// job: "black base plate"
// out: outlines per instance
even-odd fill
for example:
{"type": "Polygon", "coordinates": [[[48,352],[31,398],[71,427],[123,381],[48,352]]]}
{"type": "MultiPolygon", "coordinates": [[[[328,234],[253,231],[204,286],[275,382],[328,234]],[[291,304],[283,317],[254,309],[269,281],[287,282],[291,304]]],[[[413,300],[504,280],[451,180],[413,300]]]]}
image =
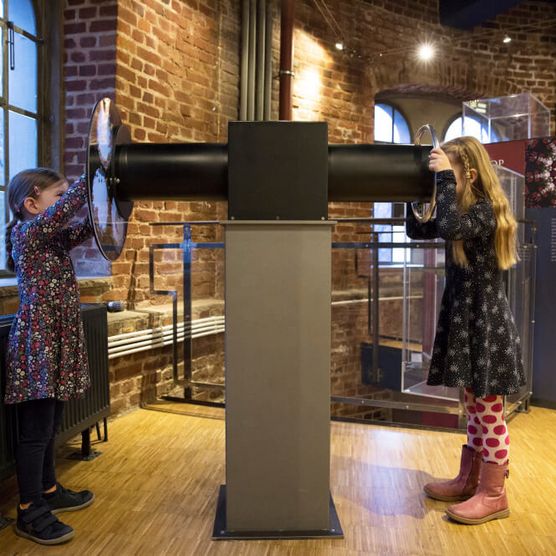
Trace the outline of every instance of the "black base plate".
{"type": "Polygon", "coordinates": [[[343,532],[341,526],[332,497],[330,495],[330,528],[325,530],[301,531],[296,530],[292,531],[281,530],[271,531],[230,531],[226,530],[226,485],[220,485],[212,539],[217,540],[271,540],[286,539],[290,540],[301,539],[326,538],[336,538],[340,539],[344,538],[343,532]]]}

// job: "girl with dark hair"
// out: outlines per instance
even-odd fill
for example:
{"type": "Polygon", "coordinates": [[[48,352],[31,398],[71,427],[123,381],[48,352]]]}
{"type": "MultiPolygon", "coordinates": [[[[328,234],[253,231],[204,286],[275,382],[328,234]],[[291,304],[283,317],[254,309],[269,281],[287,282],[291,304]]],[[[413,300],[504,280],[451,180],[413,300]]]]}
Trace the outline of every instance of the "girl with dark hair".
{"type": "Polygon", "coordinates": [[[68,224],[86,201],[86,181],[83,176],[69,187],[65,178],[53,170],[38,168],[21,172],[12,178],[8,187],[8,202],[14,218],[6,228],[6,254],[8,267],[16,272],[20,298],[20,305],[11,328],[7,354],[5,403],[17,404],[18,436],[16,451],[16,469],[20,495],[15,530],[17,534],[42,544],[59,544],[74,537],[73,529],[56,518],[56,513],[84,508],[92,503],[94,496],[90,491],[75,492],[65,488],[56,481],[55,466],[55,435],[61,422],[65,400],[84,395],[90,383],[80,310],[78,285],[69,251],[92,235],[92,229],[88,221],[75,225],[68,224]]]}

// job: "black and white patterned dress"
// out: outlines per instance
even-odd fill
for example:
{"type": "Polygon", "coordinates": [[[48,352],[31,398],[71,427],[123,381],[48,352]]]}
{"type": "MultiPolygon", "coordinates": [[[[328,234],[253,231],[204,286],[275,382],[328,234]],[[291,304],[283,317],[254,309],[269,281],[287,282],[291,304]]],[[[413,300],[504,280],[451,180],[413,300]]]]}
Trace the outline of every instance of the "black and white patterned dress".
{"type": "Polygon", "coordinates": [[[438,172],[437,212],[436,218],[424,224],[418,223],[408,205],[406,231],[409,237],[415,239],[431,239],[439,237],[446,240],[446,279],[427,384],[470,388],[476,396],[503,395],[517,392],[526,382],[521,353],[520,341],[504,290],[503,272],[498,268],[494,245],[496,221],[491,204],[486,200],[480,200],[464,214],[458,213],[455,174],[450,170],[438,172]],[[452,258],[452,240],[464,240],[464,247],[469,265],[465,268],[457,265],[452,258]]]}

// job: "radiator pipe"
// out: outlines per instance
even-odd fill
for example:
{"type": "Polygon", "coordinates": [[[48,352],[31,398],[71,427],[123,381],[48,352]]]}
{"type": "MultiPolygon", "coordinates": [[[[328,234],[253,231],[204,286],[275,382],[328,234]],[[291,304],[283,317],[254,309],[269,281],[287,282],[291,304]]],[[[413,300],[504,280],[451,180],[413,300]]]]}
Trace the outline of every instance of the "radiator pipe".
{"type": "Polygon", "coordinates": [[[293,28],[295,4],[295,0],[282,0],[281,5],[281,28],[280,51],[280,84],[279,107],[279,120],[292,120],[292,92],[293,70],[293,28]]]}
{"type": "MultiPolygon", "coordinates": [[[[157,329],[149,329],[112,336],[108,338],[108,354],[110,359],[172,344],[173,340],[173,325],[167,325],[157,329]]],[[[187,326],[181,323],[179,327],[178,337],[178,341],[183,341],[185,337],[194,339],[225,332],[225,319],[223,315],[218,317],[210,317],[206,319],[198,319],[187,326]]]]}
{"type": "Polygon", "coordinates": [[[266,51],[265,47],[266,33],[265,29],[266,19],[266,0],[258,0],[257,9],[257,52],[256,75],[256,102],[255,119],[260,122],[264,116],[264,112],[265,60],[265,55],[266,51]]]}
{"type": "Polygon", "coordinates": [[[273,13],[272,4],[269,4],[266,9],[265,36],[265,43],[264,86],[265,90],[264,95],[264,111],[263,116],[264,120],[271,120],[272,84],[272,51],[273,29],[273,13]]]}
{"type": "MultiPolygon", "coordinates": [[[[173,330],[173,325],[166,325],[159,328],[153,329],[148,329],[112,336],[108,338],[108,345],[109,349],[116,348],[155,339],[162,337],[171,337],[173,330]]],[[[178,335],[182,335],[186,333],[194,335],[201,332],[205,332],[223,327],[225,322],[225,316],[211,317],[208,319],[199,319],[194,321],[190,324],[181,322],[178,326],[178,335]]]]}
{"type": "Polygon", "coordinates": [[[240,77],[240,113],[239,118],[243,121],[247,119],[248,103],[248,74],[249,40],[249,0],[242,0],[242,12],[241,35],[241,54],[240,77]]]}
{"type": "Polygon", "coordinates": [[[249,15],[249,45],[248,68],[248,101],[247,120],[252,121],[255,119],[255,99],[256,77],[257,27],[257,11],[256,0],[250,0],[249,15]]]}
{"type": "MultiPolygon", "coordinates": [[[[171,338],[166,339],[162,339],[156,342],[149,342],[149,344],[144,346],[131,348],[129,349],[114,353],[109,352],[108,359],[113,359],[118,357],[127,356],[131,354],[149,350],[170,345],[172,345],[173,340],[171,338]]],[[[217,330],[200,334],[196,334],[191,337],[194,339],[204,337],[221,333],[222,333],[226,330],[223,327],[221,330],[217,330]]],[[[177,341],[182,341],[184,340],[183,336],[177,341]]]]}

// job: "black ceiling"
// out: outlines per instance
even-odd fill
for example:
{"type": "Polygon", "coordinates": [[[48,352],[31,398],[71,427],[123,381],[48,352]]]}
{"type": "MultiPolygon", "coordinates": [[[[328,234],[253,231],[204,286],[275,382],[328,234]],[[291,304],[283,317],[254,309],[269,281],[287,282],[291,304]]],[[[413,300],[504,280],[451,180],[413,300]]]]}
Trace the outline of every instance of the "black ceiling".
{"type": "Polygon", "coordinates": [[[439,0],[439,12],[441,24],[461,29],[469,29],[491,19],[517,5],[523,0],[439,0]]]}

